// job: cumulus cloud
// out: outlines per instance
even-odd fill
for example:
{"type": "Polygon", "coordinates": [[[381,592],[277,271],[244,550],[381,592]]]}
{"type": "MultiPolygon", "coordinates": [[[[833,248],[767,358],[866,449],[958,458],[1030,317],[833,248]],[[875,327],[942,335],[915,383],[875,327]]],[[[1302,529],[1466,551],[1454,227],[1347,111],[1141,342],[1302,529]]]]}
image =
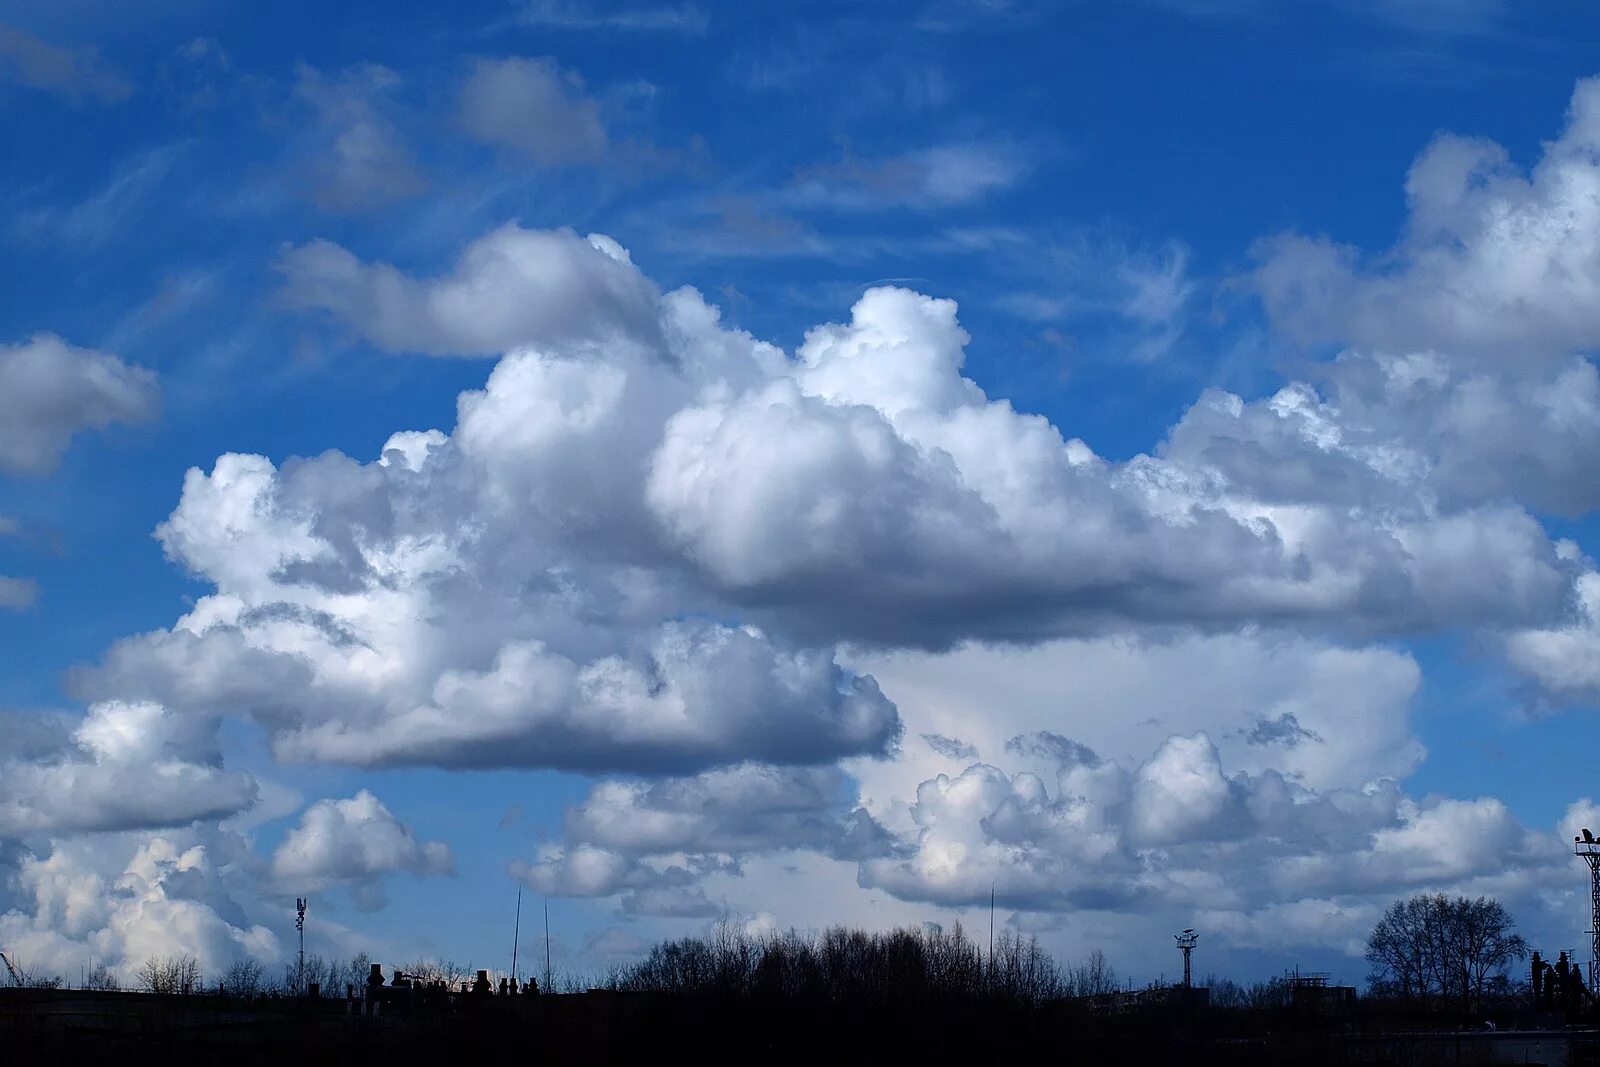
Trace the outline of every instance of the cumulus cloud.
{"type": "Polygon", "coordinates": [[[1505,148],[1485,140],[1443,133],[1415,160],[1406,182],[1409,217],[1406,233],[1383,266],[1363,264],[1358,251],[1323,240],[1287,235],[1266,241],[1254,279],[1277,325],[1309,340],[1341,341],[1362,349],[1399,352],[1443,349],[1461,357],[1532,362],[1563,357],[1590,344],[1600,332],[1600,272],[1595,266],[1600,248],[1600,78],[1578,83],[1561,136],[1545,145],[1542,159],[1526,174],[1514,167],[1505,148]]]}
{"type": "MultiPolygon", "coordinates": [[[[1408,654],[1384,647],[1342,648],[1310,640],[1238,634],[1141,641],[1112,638],[1059,640],[1028,647],[971,644],[942,654],[909,651],[860,653],[849,661],[854,670],[870,671],[896,700],[909,734],[956,731],[993,764],[1052,783],[1066,770],[1101,771],[1110,765],[1135,766],[1174,735],[1208,734],[1227,768],[1252,775],[1276,774],[1314,791],[1360,791],[1376,779],[1405,780],[1426,755],[1411,731],[1411,704],[1422,681],[1419,666],[1408,654]],[[1292,746],[1251,744],[1251,730],[1264,721],[1283,722],[1285,715],[1314,736],[1292,746]]],[[[944,758],[910,744],[894,762],[852,764],[865,807],[897,835],[916,832],[906,805],[923,783],[951,770],[944,758]]]]}
{"type": "MultiPolygon", "coordinates": [[[[76,683],[80,692],[140,692],[201,713],[249,713],[268,729],[281,756],[369,764],[556,766],[574,769],[671,769],[756,758],[805,763],[886,750],[899,735],[898,717],[870,677],[846,675],[830,651],[774,641],[757,629],[686,616],[649,574],[631,566],[606,569],[562,542],[573,535],[590,550],[613,535],[606,475],[577,482],[557,466],[547,494],[523,480],[544,477],[516,457],[552,445],[578,458],[584,447],[543,416],[529,419],[526,404],[566,403],[529,383],[576,369],[545,366],[501,364],[486,394],[466,398],[456,443],[437,435],[402,436],[371,466],[334,456],[277,469],[259,457],[225,456],[209,475],[191,471],[184,502],[159,532],[170,554],[219,585],[176,628],[124,641],[76,683]],[[568,491],[601,505],[592,537],[574,526],[579,514],[559,499],[568,491]],[[535,500],[553,523],[545,528],[525,506],[535,500]],[[514,391],[496,397],[508,374],[514,391]]],[[[612,435],[611,401],[599,396],[591,412],[570,411],[597,439],[612,435]]]]}
{"type": "Polygon", "coordinates": [[[292,306],[328,312],[383,350],[441,355],[493,355],[523,346],[576,346],[622,340],[644,343],[658,342],[657,291],[632,265],[627,253],[603,235],[581,238],[569,231],[528,231],[510,223],[475,240],[464,249],[451,274],[427,280],[411,279],[386,263],[366,264],[336,243],[317,241],[289,249],[278,264],[287,281],[286,296],[292,306]]]}
{"type": "Polygon", "coordinates": [[[639,914],[710,914],[716,911],[697,882],[711,873],[734,871],[750,856],[800,849],[847,861],[887,854],[894,848],[888,832],[856,802],[854,783],[838,768],[788,768],[745,763],[688,777],[667,778],[651,782],[614,780],[598,782],[584,802],[567,811],[565,842],[544,847],[533,862],[514,864],[513,871],[532,887],[547,894],[594,897],[622,896],[622,910],[639,914]]]}
{"type": "Polygon", "coordinates": [[[907,899],[957,906],[986,902],[992,883],[1001,902],[1032,912],[1082,908],[1119,911],[1179,904],[1226,913],[1245,913],[1274,903],[1332,901],[1365,906],[1368,898],[1433,887],[1467,885],[1508,873],[1552,866],[1560,856],[1552,835],[1526,829],[1495,798],[1411,800],[1392,780],[1378,779],[1359,789],[1310,790],[1276,773],[1227,772],[1211,739],[1203,734],[1171,736],[1134,768],[1112,761],[1063,765],[1053,778],[976,763],[956,777],[941,775],[921,783],[911,810],[916,827],[916,848],[908,856],[869,858],[861,864],[861,881],[907,899]],[[1241,869],[1253,872],[1247,880],[1232,875],[1241,869]]]}
{"type": "Polygon", "coordinates": [[[1208,390],[1170,432],[1159,453],[1166,459],[1209,468],[1238,487],[1268,500],[1318,499],[1349,504],[1422,498],[1439,510],[1504,509],[1508,500],[1520,500],[1540,510],[1579,515],[1600,504],[1600,493],[1587,473],[1600,457],[1600,375],[1592,363],[1577,355],[1537,373],[1475,371],[1434,352],[1395,355],[1346,353],[1318,371],[1319,383],[1296,382],[1254,402],[1220,390],[1208,390]]]}
{"type": "Polygon", "coordinates": [[[1513,632],[1506,637],[1506,651],[1508,660],[1536,682],[1546,694],[1557,699],[1593,704],[1600,701],[1600,574],[1590,570],[1579,577],[1574,584],[1574,616],[1564,625],[1513,632]]]}
{"type": "MultiPolygon", "coordinates": [[[[483,389],[461,394],[454,431],[400,431],[367,463],[336,453],[277,464],[233,454],[187,476],[181,503],[158,533],[169,555],[216,589],[173,629],[123,641],[78,682],[86,698],[140,698],[207,714],[250,714],[268,730],[279,756],[372,764],[507,765],[679,773],[748,760],[793,765],[888,753],[900,735],[899,717],[870,674],[843,668],[837,646],[946,648],[967,639],[1034,643],[1060,635],[1159,635],[1258,626],[1362,637],[1461,626],[1528,629],[1561,623],[1578,562],[1562,554],[1530,513],[1508,502],[1445,505],[1426,493],[1425,467],[1373,442],[1346,443],[1336,419],[1296,388],[1261,403],[1208,393],[1156,452],[1113,463],[1043,419],[992,399],[961,373],[968,341],[953,303],[893,287],[868,290],[846,321],[814,327],[792,356],[720,323],[717,311],[690,289],[662,294],[609,238],[503,227],[471,243],[450,275],[420,281],[322,242],[290,251],[283,266],[297,301],[331,311],[384,348],[469,354],[511,345],[483,389]],[[1219,418],[1260,425],[1261,449],[1225,451],[1219,418]]],[[[997,752],[1018,729],[981,743],[997,752]]]]}
{"type": "Polygon", "coordinates": [[[584,94],[582,81],[574,74],[562,70],[551,58],[518,58],[478,59],[460,93],[460,119],[465,130],[479,140],[520,151],[539,163],[551,165],[598,162],[606,152],[607,138],[596,101],[584,94]]]}
{"type": "Polygon", "coordinates": [[[225,771],[217,743],[215,721],[180,715],[153,703],[105,702],[94,705],[69,734],[58,720],[11,712],[0,718],[0,725],[19,738],[0,750],[5,759],[0,765],[0,837],[71,831],[102,831],[181,826],[199,820],[216,820],[249,809],[258,797],[258,785],[248,773],[225,771]],[[33,738],[25,747],[20,738],[33,738]]]}
{"type": "Polygon", "coordinates": [[[120,976],[125,985],[133,985],[137,967],[152,956],[193,955],[207,974],[216,975],[236,958],[247,957],[271,961],[280,958],[280,940],[270,929],[247,918],[238,896],[240,874],[250,861],[244,839],[224,831],[200,829],[152,834],[121,834],[55,841],[46,854],[25,854],[16,875],[20,902],[0,915],[0,937],[15,956],[43,973],[70,975],[102,963],[120,976]]]}
{"type": "MultiPolygon", "coordinates": [[[[1378,629],[1425,628],[1444,618],[1548,618],[1557,612],[1569,578],[1533,517],[1504,502],[1446,510],[1415,488],[1415,470],[1376,447],[1344,464],[1345,484],[1391,505],[1378,514],[1312,478],[1287,487],[1276,456],[1213,448],[1203,422],[1215,411],[1255,414],[1234,397],[1206,397],[1162,452],[1111,465],[1046,422],[986,398],[960,371],[966,339],[950,303],[895,289],[872,290],[857,304],[850,323],[817,328],[788,365],[700,323],[692,335],[667,336],[696,297],[658,294],[611,242],[505,228],[475,242],[451,277],[421,283],[322,243],[294,251],[284,263],[296,301],[334,311],[384,347],[475,353],[518,340],[587,354],[596,368],[585,372],[619,397],[644,371],[597,350],[605,333],[680,360],[741,345],[746,355],[672,377],[681,405],[647,447],[646,518],[724,594],[756,611],[779,605],[791,626],[815,611],[886,629],[876,639],[915,640],[901,629],[952,616],[999,637],[1008,624],[989,615],[1030,616],[1026,629],[1100,627],[1117,619],[1225,625],[1240,617],[1333,617],[1378,629]],[[944,603],[936,612],[904,610],[921,594],[944,603]],[[718,380],[733,388],[694,396],[718,380]]],[[[1278,412],[1316,403],[1292,387],[1270,407],[1275,420],[1291,422],[1282,445],[1326,452],[1313,420],[1287,420],[1278,412]]],[[[838,623],[815,619],[819,635],[838,623]]]]}
{"type": "Polygon", "coordinates": [[[813,608],[836,613],[848,601],[856,627],[881,624],[880,640],[915,641],[905,630],[951,612],[969,631],[1001,635],[1018,623],[1030,631],[1114,625],[1115,618],[1207,624],[1207,619],[1336,614],[1348,621],[1367,616],[1376,626],[1421,626],[1443,598],[1468,615],[1548,614],[1557,608],[1566,578],[1537,522],[1514,507],[1440,516],[1418,500],[1378,521],[1306,500],[1288,508],[1233,485],[1216,470],[1144,455],[1122,464],[1107,463],[1048,423],[987,399],[959,372],[966,335],[954,323],[954,304],[898,290],[871,290],[856,306],[851,324],[816,329],[802,346],[794,374],[740,397],[705,402],[674,417],[652,462],[649,502],[680,548],[722,586],[749,603],[782,602],[792,620],[813,608]],[[1470,556],[1499,573],[1475,587],[1461,566],[1470,556]],[[1518,561],[1513,572],[1483,553],[1492,540],[1518,561]]]}
{"type": "Polygon", "coordinates": [[[159,692],[186,707],[253,715],[270,733],[279,756],[367,765],[540,766],[577,770],[673,770],[753,757],[803,763],[886,750],[899,735],[898,715],[870,678],[846,676],[829,652],[776,646],[757,631],[704,623],[662,623],[631,637],[629,630],[567,624],[560,597],[535,606],[506,591],[494,618],[482,618],[476,633],[451,632],[469,605],[452,597],[437,603],[438,617],[426,616],[432,575],[423,573],[392,601],[410,617],[395,628],[359,623],[354,631],[335,629],[323,613],[282,601],[278,612],[247,612],[230,596],[208,602],[174,634],[150,634],[116,649],[103,671],[83,676],[84,690],[159,692]],[[450,667],[451,656],[474,657],[471,647],[498,648],[487,670],[450,667]],[[502,643],[504,626],[545,628],[546,639],[502,643]],[[432,647],[425,659],[407,662],[400,649],[432,647]],[[261,664],[261,671],[241,680],[228,667],[261,664]]]}
{"type": "Polygon", "coordinates": [[[1437,433],[1445,396],[1488,374],[1496,397],[1568,372],[1572,434],[1583,433],[1584,363],[1556,354],[1531,377],[1508,376],[1487,350],[1351,353],[1259,400],[1207,391],[1150,452],[1113,462],[1043,418],[990,398],[962,372],[969,340],[952,302],[893,287],[867,290],[843,320],[815,326],[792,354],[729,327],[694,290],[661,291],[610,238],[511,227],[480,236],[444,275],[418,279],[323,241],[288,251],[288,294],[389,350],[444,354],[505,353],[482,389],[461,394],[454,428],[396,432],[369,462],[336,453],[281,462],[232,454],[187,475],[180,503],[157,533],[169,556],[213,588],[173,628],[126,639],[72,683],[87,700],[144,700],[200,722],[223,713],[253,717],[281,757],[377,765],[534,766],[663,777],[604,781],[568,815],[565,835],[515,872],[544,893],[617,898],[626,913],[690,916],[727,911],[707,887],[738,873],[742,857],[804,852],[859,869],[862,883],[908,901],[969,905],[995,880],[1019,910],[1118,909],[1191,900],[1221,917],[1276,905],[1359,914],[1373,896],[1425,885],[1476,885],[1536,863],[1547,843],[1492,799],[1410,798],[1397,785],[1423,755],[1405,722],[1419,672],[1410,655],[1362,641],[1468,625],[1503,641],[1511,663],[1580,694],[1590,563],[1493,482],[1473,482],[1437,433]],[[1485,847],[1439,851],[1436,836],[1468,833],[1485,847]],[[983,751],[1004,763],[936,774],[983,751]],[[890,760],[907,725],[926,741],[890,760]],[[1250,888],[1227,876],[1240,868],[1265,872],[1250,888]],[[1396,417],[1408,395],[1422,417],[1396,417]]]}
{"type": "MultiPolygon", "coordinates": [[[[1600,133],[1600,79],[1577,83],[1564,128],[1529,171],[1520,169],[1502,146],[1480,139],[1442,134],[1416,159],[1406,180],[1408,223],[1396,246],[1375,257],[1321,238],[1284,234],[1262,242],[1253,281],[1276,331],[1305,343],[1346,345],[1347,350],[1323,372],[1323,394],[1283,398],[1282,406],[1297,408],[1291,422],[1310,417],[1333,431],[1324,466],[1339,469],[1352,451],[1381,452],[1426,477],[1412,479],[1444,503],[1513,497],[1547,510],[1579,515],[1600,505],[1592,470],[1600,455],[1600,375],[1589,355],[1600,339],[1600,133]]],[[[1236,428],[1245,431],[1237,447],[1216,440],[1237,458],[1264,445],[1266,414],[1252,405],[1236,415],[1236,428]]]]}
{"type": "Polygon", "coordinates": [[[402,82],[396,72],[376,64],[367,64],[330,75],[304,65],[298,69],[294,98],[311,111],[316,121],[305,137],[310,198],[322,209],[335,212],[367,211],[415,195],[427,188],[427,179],[412,157],[391,115],[388,99],[402,82]]]}
{"type": "Polygon", "coordinates": [[[72,438],[82,431],[102,428],[115,423],[137,423],[155,417],[160,397],[154,372],[125,363],[110,354],[72,346],[53,334],[38,334],[23,343],[0,347],[0,472],[41,475],[54,469],[72,438]]]}
{"type": "MultiPolygon", "coordinates": [[[[373,765],[524,766],[643,776],[602,782],[567,816],[565,836],[513,872],[544,893],[617,899],[625,913],[697,917],[729,910],[713,889],[752,857],[816,856],[897,899],[958,907],[983,901],[991,883],[1021,911],[1194,906],[1252,937],[1251,913],[1362,916],[1376,896],[1431,886],[1481,886],[1538,868],[1551,843],[1490,798],[1409,797],[1399,785],[1423,755],[1406,722],[1420,674],[1412,657],[1369,639],[1473,627],[1504,643],[1509,661],[1570,695],[1594,686],[1582,667],[1593,629],[1592,564],[1494,481],[1472,482],[1439,416],[1486,375],[1494,397],[1535,397],[1542,375],[1570,373],[1567,433],[1584,434],[1586,365],[1567,351],[1508,372],[1485,346],[1446,351],[1448,316],[1435,315],[1430,348],[1353,352],[1261,399],[1207,391],[1148,453],[1111,461],[1048,420],[989,397],[963,370],[968,339],[953,302],[895,287],[868,289],[843,320],[816,325],[792,354],[729,327],[693,289],[662,292],[612,239],[508,226],[479,237],[443,275],[416,278],[323,241],[288,250],[282,262],[292,303],[329,314],[378,347],[399,352],[502,356],[482,388],[461,394],[452,428],[397,431],[368,460],[331,452],[306,460],[230,454],[187,474],[178,506],[156,534],[170,558],[210,588],[174,626],[123,640],[71,684],[106,717],[135,719],[124,744],[109,727],[77,737],[68,776],[161,761],[150,746],[174,730],[182,767],[217,769],[182,731],[230,714],[253,718],[281,758],[373,765]],[[890,760],[907,728],[925,741],[890,760]]],[[[366,794],[314,806],[271,864],[277,877],[357,890],[385,871],[435,869],[440,856],[388,817],[371,853],[338,844],[382,804],[366,794]]],[[[1341,336],[1378,318],[1340,317],[1341,336]]]]}
{"type": "MultiPolygon", "coordinates": [[[[981,752],[1001,754],[1042,774],[1150,751],[1172,734],[1210,731],[1228,764],[1258,774],[1273,768],[1317,788],[1359,787],[1377,776],[1404,779],[1425,754],[1410,732],[1410,705],[1421,684],[1421,671],[1411,655],[1389,648],[1341,648],[1310,640],[1226,635],[1192,635],[1171,641],[1059,640],[1033,646],[969,645],[943,653],[876,651],[850,657],[851,668],[872,673],[897,700],[909,731],[963,731],[963,739],[981,752]],[[1250,745],[1250,730],[1263,721],[1287,718],[1316,736],[1291,747],[1250,745]]],[[[915,752],[909,749],[901,760],[860,770],[872,793],[881,781],[886,792],[907,796],[922,779],[901,777],[915,752]]],[[[928,778],[941,765],[922,765],[928,778]]]]}
{"type": "Polygon", "coordinates": [[[66,47],[49,43],[17,27],[0,24],[0,81],[53,93],[75,103],[90,101],[105,104],[115,103],[128,98],[132,88],[94,49],[85,47],[66,47]]]}
{"type": "Polygon", "coordinates": [[[271,862],[271,877],[287,891],[321,892],[337,885],[349,889],[362,907],[378,907],[383,902],[381,878],[400,871],[421,877],[454,873],[450,846],[440,841],[422,841],[368,790],[362,790],[349,799],[323,799],[309,807],[275,850],[271,862]]]}

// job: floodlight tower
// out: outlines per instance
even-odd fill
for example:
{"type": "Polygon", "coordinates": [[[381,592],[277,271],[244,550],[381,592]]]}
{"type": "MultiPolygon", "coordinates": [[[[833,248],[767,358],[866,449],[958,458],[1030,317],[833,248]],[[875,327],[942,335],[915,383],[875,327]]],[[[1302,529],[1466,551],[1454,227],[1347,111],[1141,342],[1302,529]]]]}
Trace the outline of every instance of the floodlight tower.
{"type": "Polygon", "coordinates": [[[1191,963],[1192,953],[1198,941],[1198,933],[1190,927],[1175,936],[1178,947],[1182,953],[1184,962],[1183,981],[1183,986],[1186,990],[1192,987],[1192,980],[1191,963]]]}
{"type": "Polygon", "coordinates": [[[305,972],[304,935],[305,916],[307,909],[307,899],[296,897],[296,917],[295,924],[299,939],[299,947],[296,980],[298,993],[304,996],[305,990],[304,978],[305,972]]]}
{"type": "Polygon", "coordinates": [[[1574,839],[1574,853],[1585,861],[1591,873],[1591,955],[1589,969],[1589,983],[1591,989],[1600,989],[1600,842],[1595,839],[1588,828],[1583,828],[1580,836],[1574,839]]]}

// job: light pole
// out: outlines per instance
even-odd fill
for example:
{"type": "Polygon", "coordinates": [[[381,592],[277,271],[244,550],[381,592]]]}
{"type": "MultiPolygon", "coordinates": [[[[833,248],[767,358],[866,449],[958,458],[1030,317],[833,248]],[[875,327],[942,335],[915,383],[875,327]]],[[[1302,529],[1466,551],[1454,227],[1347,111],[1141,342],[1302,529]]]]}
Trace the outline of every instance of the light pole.
{"type": "Polygon", "coordinates": [[[1586,862],[1591,874],[1591,956],[1589,966],[1589,985],[1592,990],[1600,988],[1600,846],[1588,828],[1583,828],[1580,836],[1574,838],[1574,853],[1586,862]]]}
{"type": "Polygon", "coordinates": [[[1183,956],[1183,988],[1187,989],[1192,988],[1191,957],[1198,940],[1198,934],[1191,927],[1174,936],[1178,946],[1183,956]]]}
{"type": "Polygon", "coordinates": [[[304,947],[304,937],[305,917],[307,909],[307,899],[296,897],[296,918],[295,923],[298,934],[299,944],[296,978],[297,994],[304,995],[305,991],[304,976],[305,958],[304,947]]]}

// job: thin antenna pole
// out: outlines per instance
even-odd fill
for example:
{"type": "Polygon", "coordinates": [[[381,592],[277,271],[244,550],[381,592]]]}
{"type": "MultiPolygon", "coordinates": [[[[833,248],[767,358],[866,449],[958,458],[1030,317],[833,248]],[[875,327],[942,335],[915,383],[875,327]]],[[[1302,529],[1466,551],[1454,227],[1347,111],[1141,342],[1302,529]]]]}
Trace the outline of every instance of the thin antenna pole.
{"type": "Polygon", "coordinates": [[[546,960],[545,973],[545,985],[544,992],[549,994],[552,990],[550,986],[551,980],[550,946],[548,915],[548,898],[544,902],[544,921],[545,931],[544,935],[546,960]]]}
{"type": "Polygon", "coordinates": [[[511,976],[514,984],[517,980],[517,963],[520,934],[520,907],[522,895],[522,889],[519,884],[516,907],[516,917],[514,929],[514,941],[512,959],[511,976]]]}

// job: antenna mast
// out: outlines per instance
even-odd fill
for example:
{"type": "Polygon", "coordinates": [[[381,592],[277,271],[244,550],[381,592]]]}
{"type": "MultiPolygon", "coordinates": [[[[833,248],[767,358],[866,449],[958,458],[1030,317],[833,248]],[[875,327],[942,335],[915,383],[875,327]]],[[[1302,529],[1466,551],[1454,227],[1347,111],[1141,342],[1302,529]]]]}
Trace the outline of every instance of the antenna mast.
{"type": "Polygon", "coordinates": [[[1600,846],[1588,828],[1583,828],[1580,836],[1574,839],[1574,853],[1586,862],[1591,874],[1591,955],[1589,966],[1589,985],[1591,990],[1600,989],[1600,846]]]}
{"type": "Polygon", "coordinates": [[[550,984],[551,980],[550,946],[548,916],[548,898],[544,902],[544,922],[545,930],[544,935],[546,963],[545,970],[545,986],[543,992],[548,993],[552,992],[550,984]]]}
{"type": "Polygon", "coordinates": [[[512,959],[511,976],[514,984],[517,980],[517,960],[520,935],[520,909],[522,890],[520,884],[518,888],[516,911],[516,917],[514,929],[514,941],[512,959]]]}

